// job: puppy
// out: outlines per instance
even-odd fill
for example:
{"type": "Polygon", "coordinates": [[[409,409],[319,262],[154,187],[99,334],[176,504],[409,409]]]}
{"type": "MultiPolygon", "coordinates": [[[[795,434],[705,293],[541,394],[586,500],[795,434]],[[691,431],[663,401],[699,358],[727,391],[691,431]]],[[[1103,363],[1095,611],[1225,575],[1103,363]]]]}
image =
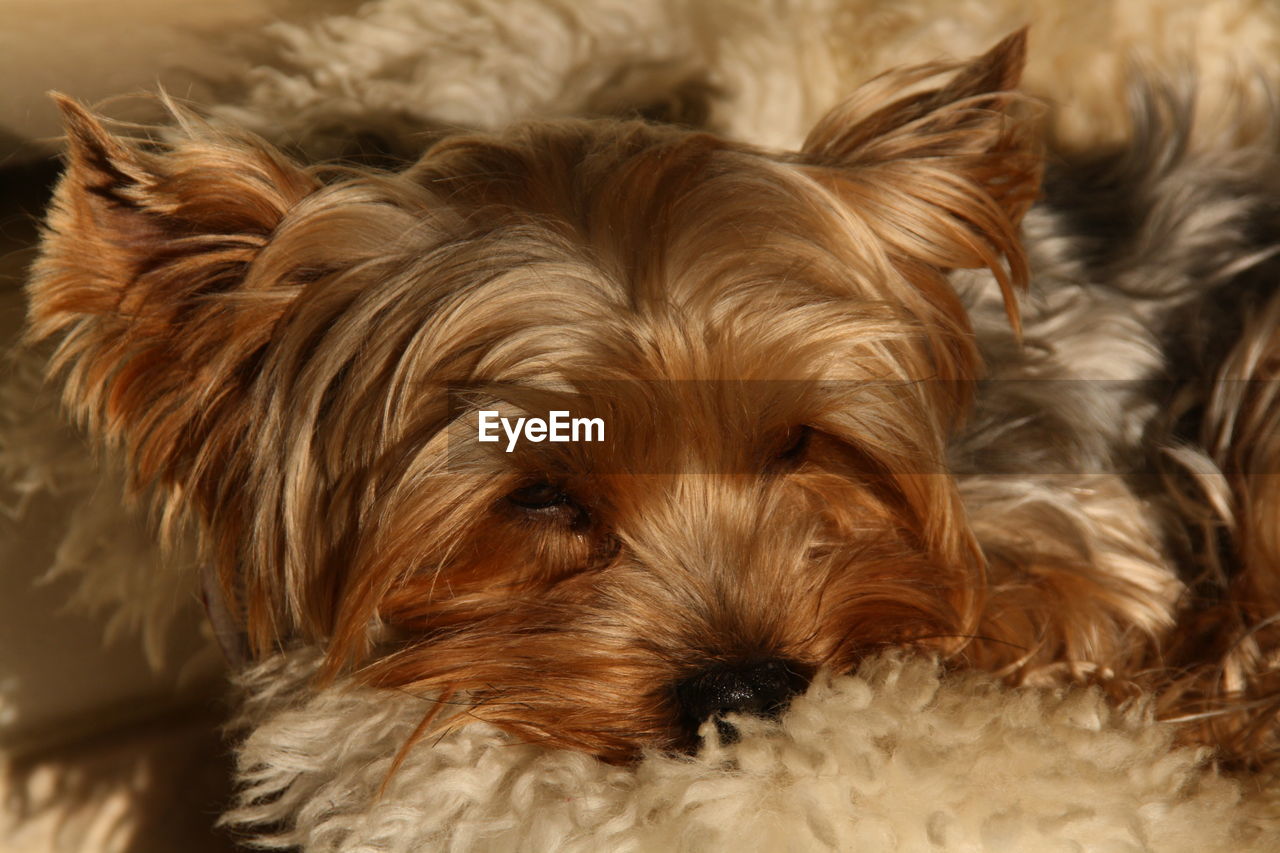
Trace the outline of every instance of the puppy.
{"type": "Polygon", "coordinates": [[[370,684],[434,696],[521,738],[625,762],[643,748],[688,749],[712,731],[732,737],[732,713],[776,714],[819,668],[847,671],[873,650],[900,646],[1023,681],[1096,681],[1121,698],[1147,690],[1190,739],[1217,745],[1226,761],[1262,763],[1275,758],[1280,596],[1280,291],[1276,286],[1277,168],[1265,145],[1199,153],[1189,144],[1182,100],[1152,89],[1141,98],[1133,145],[1056,161],[1043,186],[1039,122],[1016,92],[1026,38],[1019,32],[969,64],[916,67],[875,78],[818,122],[799,152],[764,151],[689,129],[631,121],[566,119],[444,139],[402,173],[299,166],[260,140],[186,119],[162,144],[114,137],[82,107],[62,98],[70,149],[30,284],[30,337],[59,339],[51,369],[87,430],[126,454],[136,489],[155,491],[167,530],[190,515],[253,655],[300,642],[324,647],[328,676],[351,671],[370,684]]]}

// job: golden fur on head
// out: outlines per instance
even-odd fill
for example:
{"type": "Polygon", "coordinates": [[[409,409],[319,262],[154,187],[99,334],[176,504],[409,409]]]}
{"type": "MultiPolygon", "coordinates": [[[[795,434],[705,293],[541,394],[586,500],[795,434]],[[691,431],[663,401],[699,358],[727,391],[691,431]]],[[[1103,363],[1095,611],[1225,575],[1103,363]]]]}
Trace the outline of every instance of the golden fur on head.
{"type": "Polygon", "coordinates": [[[190,510],[256,652],[296,639],[325,645],[331,672],[354,667],[373,685],[443,691],[474,704],[471,715],[535,740],[623,760],[645,746],[685,746],[693,735],[678,687],[714,668],[781,660],[794,681],[825,667],[848,671],[869,649],[912,645],[1015,674],[1072,655],[1120,657],[1126,639],[1163,625],[1145,585],[1075,564],[1058,575],[1047,557],[1034,583],[1010,583],[980,548],[944,462],[950,435],[964,420],[981,367],[967,313],[946,275],[956,268],[990,268],[1012,319],[1028,271],[1016,231],[1040,184],[1038,137],[1013,94],[1024,56],[1021,32],[970,64],[913,69],[878,78],[817,124],[800,153],[772,154],[687,130],[618,121],[558,121],[445,140],[401,175],[298,167],[258,140],[225,134],[188,119],[174,141],[153,147],[114,138],[83,109],[63,99],[71,150],[31,287],[32,336],[62,335],[54,366],[66,376],[66,400],[94,432],[127,449],[137,486],[160,489],[169,519],[190,510]],[[525,445],[510,454],[475,441],[477,407],[540,415],[557,407],[603,414],[611,432],[602,445],[525,445]]]}

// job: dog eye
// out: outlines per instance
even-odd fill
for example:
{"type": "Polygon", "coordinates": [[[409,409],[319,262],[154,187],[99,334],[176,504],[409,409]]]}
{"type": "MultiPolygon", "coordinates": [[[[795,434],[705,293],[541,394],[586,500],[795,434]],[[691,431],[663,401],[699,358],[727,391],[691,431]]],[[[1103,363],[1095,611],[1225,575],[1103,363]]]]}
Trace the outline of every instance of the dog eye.
{"type": "Polygon", "coordinates": [[[507,497],[508,501],[518,507],[528,510],[545,510],[565,505],[572,504],[571,500],[567,494],[561,487],[549,482],[537,482],[522,487],[510,493],[507,497]]]}
{"type": "Polygon", "coordinates": [[[788,432],[782,444],[782,449],[776,453],[773,460],[775,464],[786,465],[795,464],[802,459],[809,445],[812,435],[812,428],[802,425],[793,428],[788,432]]]}
{"type": "Polygon", "coordinates": [[[524,516],[560,522],[575,532],[583,532],[591,525],[590,514],[583,506],[573,499],[563,487],[552,482],[538,481],[521,487],[508,494],[505,500],[508,505],[524,516]]]}

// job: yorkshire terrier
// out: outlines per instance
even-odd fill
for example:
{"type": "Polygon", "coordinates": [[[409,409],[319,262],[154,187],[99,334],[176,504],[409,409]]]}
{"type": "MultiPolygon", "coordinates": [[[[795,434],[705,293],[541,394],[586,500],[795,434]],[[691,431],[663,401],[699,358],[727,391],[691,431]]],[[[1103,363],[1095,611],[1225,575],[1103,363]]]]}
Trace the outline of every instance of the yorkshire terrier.
{"type": "Polygon", "coordinates": [[[820,120],[798,152],[762,150],[698,130],[637,120],[556,120],[443,138],[403,172],[299,165],[260,139],[186,118],[161,142],[117,137],[81,106],[62,98],[70,150],[30,285],[30,336],[60,340],[51,368],[87,430],[126,453],[136,488],[156,491],[165,526],[193,517],[226,603],[255,655],[300,642],[323,647],[329,676],[351,671],[368,684],[438,696],[523,739],[625,762],[644,748],[689,749],[734,713],[777,714],[818,670],[849,671],[874,650],[900,646],[1025,682],[1095,682],[1122,699],[1153,694],[1160,714],[1238,766],[1276,760],[1280,692],[1280,162],[1269,138],[1207,150],[1192,140],[1187,97],[1150,85],[1136,95],[1132,139],[1121,149],[1045,156],[1038,112],[1016,92],[1026,41],[1018,32],[973,62],[908,68],[875,78],[820,120]]]}

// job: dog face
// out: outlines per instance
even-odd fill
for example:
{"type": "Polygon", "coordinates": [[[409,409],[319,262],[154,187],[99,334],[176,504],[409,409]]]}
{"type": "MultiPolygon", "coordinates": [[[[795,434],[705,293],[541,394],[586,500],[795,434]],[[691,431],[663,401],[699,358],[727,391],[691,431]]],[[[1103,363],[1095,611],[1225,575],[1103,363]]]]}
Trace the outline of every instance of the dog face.
{"type": "Polygon", "coordinates": [[[293,639],[326,644],[332,672],[353,668],[374,685],[447,692],[481,718],[530,739],[623,760],[643,746],[688,747],[703,719],[727,711],[773,712],[819,668],[850,669],[866,651],[891,644],[960,653],[983,611],[984,565],[942,461],[948,436],[963,417],[979,366],[966,315],[945,277],[952,268],[991,268],[1011,301],[1026,274],[1015,231],[1038,186],[1039,162],[1028,126],[1009,113],[1024,47],[1018,34],[966,67],[917,69],[874,81],[817,125],[800,153],[766,153],[696,132],[629,122],[556,122],[443,141],[404,174],[298,168],[265,144],[189,124],[174,142],[148,148],[113,138],[85,111],[64,101],[72,151],[30,290],[33,335],[62,335],[54,365],[66,375],[66,399],[93,432],[126,449],[137,485],[159,489],[168,520],[190,511],[257,652],[293,639]],[[601,441],[480,441],[482,416],[547,419],[557,410],[601,422],[601,441]]]}

